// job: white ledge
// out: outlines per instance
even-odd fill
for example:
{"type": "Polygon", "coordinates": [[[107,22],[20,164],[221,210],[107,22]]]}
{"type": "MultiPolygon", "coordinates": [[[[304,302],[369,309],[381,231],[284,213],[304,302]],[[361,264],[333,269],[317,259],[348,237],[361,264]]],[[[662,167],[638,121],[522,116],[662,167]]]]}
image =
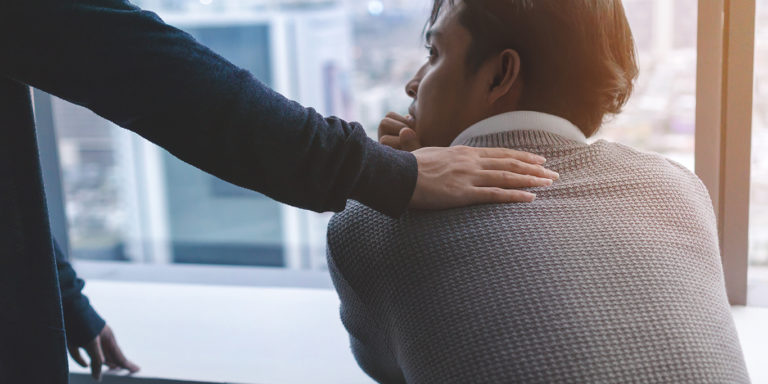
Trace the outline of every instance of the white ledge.
{"type": "MultiPolygon", "coordinates": [[[[349,350],[347,335],[339,319],[337,294],[329,289],[250,287],[123,282],[92,280],[87,282],[86,291],[94,306],[111,325],[126,356],[142,367],[142,371],[132,378],[112,376],[106,378],[104,384],[152,383],[175,384],[185,383],[292,384],[318,383],[355,384],[372,382],[357,366],[349,350]]],[[[734,307],[733,313],[753,383],[768,383],[768,308],[734,307]]],[[[83,375],[88,372],[70,360],[70,369],[74,372],[72,384],[90,383],[83,375]]]]}
{"type": "MultiPolygon", "coordinates": [[[[85,291],[94,306],[113,329],[126,356],[143,368],[135,377],[147,379],[169,379],[187,382],[261,384],[280,383],[291,384],[322,383],[355,384],[372,382],[358,367],[349,349],[348,337],[340,321],[338,297],[333,290],[317,289],[215,286],[102,281],[92,280],[87,282],[85,291]]],[[[88,373],[70,359],[70,370],[75,373],[88,373]]]]}

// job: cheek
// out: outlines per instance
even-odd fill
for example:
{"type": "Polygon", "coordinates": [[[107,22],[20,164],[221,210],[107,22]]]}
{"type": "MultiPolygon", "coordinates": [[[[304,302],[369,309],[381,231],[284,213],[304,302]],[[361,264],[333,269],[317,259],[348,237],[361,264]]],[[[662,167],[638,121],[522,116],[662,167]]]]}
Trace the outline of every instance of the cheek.
{"type": "Polygon", "coordinates": [[[446,104],[446,90],[441,89],[442,84],[439,78],[439,72],[432,72],[424,76],[419,87],[419,94],[417,100],[418,122],[424,123],[419,126],[422,131],[432,128],[440,119],[444,115],[441,111],[446,104]]]}
{"type": "Polygon", "coordinates": [[[416,130],[422,140],[422,145],[441,146],[446,146],[450,144],[451,136],[464,119],[462,115],[466,112],[466,89],[462,79],[456,76],[450,67],[438,67],[425,75],[420,84],[417,102],[417,108],[420,113],[417,117],[416,130]]]}

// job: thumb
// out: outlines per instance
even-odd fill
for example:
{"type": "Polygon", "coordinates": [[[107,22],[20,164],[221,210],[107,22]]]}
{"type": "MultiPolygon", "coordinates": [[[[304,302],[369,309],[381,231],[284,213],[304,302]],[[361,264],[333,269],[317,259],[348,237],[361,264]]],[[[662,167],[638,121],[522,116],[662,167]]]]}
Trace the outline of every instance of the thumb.
{"type": "Polygon", "coordinates": [[[84,368],[88,366],[88,365],[83,357],[80,352],[80,348],[73,344],[70,344],[68,347],[69,352],[72,357],[80,366],[84,367],[84,368]]]}
{"type": "Polygon", "coordinates": [[[400,130],[399,134],[400,142],[401,149],[409,152],[414,151],[421,148],[420,142],[416,133],[413,129],[407,127],[400,130]]]}

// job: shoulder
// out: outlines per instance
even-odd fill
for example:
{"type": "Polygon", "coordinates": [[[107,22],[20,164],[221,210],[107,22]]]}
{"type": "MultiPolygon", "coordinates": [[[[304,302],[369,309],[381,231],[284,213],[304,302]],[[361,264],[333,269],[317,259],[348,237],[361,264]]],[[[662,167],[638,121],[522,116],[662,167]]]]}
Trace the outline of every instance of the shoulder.
{"type": "Polygon", "coordinates": [[[661,193],[668,198],[682,200],[686,200],[690,203],[694,203],[705,210],[711,210],[711,200],[707,188],[696,174],[680,163],[657,153],[644,151],[622,144],[601,140],[592,145],[597,149],[605,153],[608,160],[614,167],[616,171],[625,173],[631,178],[635,178],[637,183],[641,184],[661,193]]]}
{"type": "MultiPolygon", "coordinates": [[[[393,271],[398,270],[402,264],[397,258],[403,254],[401,246],[405,243],[399,239],[401,231],[398,220],[391,218],[357,202],[349,201],[345,210],[334,215],[329,222],[327,234],[327,256],[330,273],[336,287],[345,289],[364,299],[388,290],[386,281],[392,281],[393,271]]],[[[349,300],[346,295],[342,300],[349,300]]]]}
{"type": "Polygon", "coordinates": [[[334,244],[346,240],[350,240],[349,236],[361,234],[369,228],[379,227],[387,225],[398,220],[389,217],[354,200],[349,200],[344,211],[334,214],[328,225],[328,238],[329,244],[334,244]]]}
{"type": "Polygon", "coordinates": [[[697,175],[680,163],[658,153],[647,151],[643,151],[620,143],[610,142],[604,140],[600,140],[591,146],[601,152],[608,154],[607,158],[611,161],[617,164],[621,164],[623,168],[630,168],[640,173],[652,173],[663,177],[682,181],[688,183],[703,185],[697,175]]]}
{"type": "Polygon", "coordinates": [[[327,256],[338,268],[340,272],[348,276],[353,280],[356,275],[371,277],[398,276],[402,265],[412,265],[417,262],[412,256],[419,255],[418,262],[429,264],[433,258],[439,257],[437,249],[459,248],[461,243],[471,236],[475,228],[484,228],[481,211],[490,207],[469,207],[438,211],[407,211],[401,218],[393,219],[359,203],[350,201],[347,207],[344,211],[333,216],[328,225],[327,238],[327,256]]]}
{"type": "Polygon", "coordinates": [[[476,206],[433,211],[408,210],[400,218],[394,219],[355,201],[350,200],[345,210],[334,215],[329,222],[327,236],[329,250],[335,250],[363,244],[369,247],[369,252],[373,252],[375,247],[386,249],[416,242],[426,236],[433,235],[455,229],[456,224],[472,218],[473,212],[482,206],[476,206]]]}
{"type": "Polygon", "coordinates": [[[334,215],[329,222],[327,230],[327,238],[328,256],[334,258],[337,264],[344,265],[346,259],[358,258],[371,252],[373,248],[382,249],[394,237],[391,233],[396,229],[398,220],[385,215],[358,202],[350,200],[344,211],[334,215]]]}

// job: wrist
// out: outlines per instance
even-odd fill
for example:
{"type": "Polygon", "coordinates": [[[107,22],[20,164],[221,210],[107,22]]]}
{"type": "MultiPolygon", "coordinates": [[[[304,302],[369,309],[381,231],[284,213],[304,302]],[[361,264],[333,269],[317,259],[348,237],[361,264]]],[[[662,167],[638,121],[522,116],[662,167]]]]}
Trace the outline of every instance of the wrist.
{"type": "Polygon", "coordinates": [[[396,150],[377,143],[369,138],[366,142],[366,160],[360,177],[352,194],[352,198],[390,217],[398,218],[406,211],[413,195],[418,177],[418,164],[415,156],[408,152],[396,150]]]}
{"type": "Polygon", "coordinates": [[[93,340],[105,327],[106,323],[89,303],[87,299],[83,298],[85,300],[73,306],[65,306],[64,311],[64,323],[66,332],[67,342],[79,346],[84,346],[93,340]]]}

